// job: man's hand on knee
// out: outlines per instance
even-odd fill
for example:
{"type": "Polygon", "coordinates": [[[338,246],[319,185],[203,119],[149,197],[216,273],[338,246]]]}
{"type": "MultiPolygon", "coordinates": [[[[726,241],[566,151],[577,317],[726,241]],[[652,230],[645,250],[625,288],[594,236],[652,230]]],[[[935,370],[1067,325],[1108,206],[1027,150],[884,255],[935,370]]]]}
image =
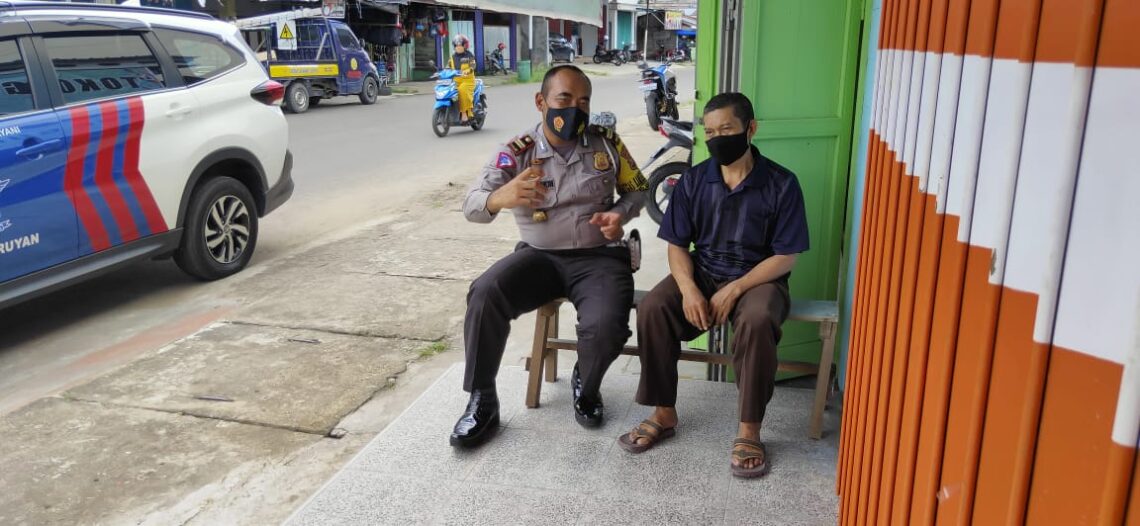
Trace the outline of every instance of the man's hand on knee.
{"type": "Polygon", "coordinates": [[[720,289],[713,297],[710,302],[711,313],[713,322],[718,325],[722,325],[726,323],[730,314],[743,293],[742,288],[735,282],[731,282],[720,289]]]}
{"type": "Polygon", "coordinates": [[[682,290],[683,302],[683,308],[686,319],[694,326],[702,330],[708,330],[710,326],[711,315],[708,302],[701,291],[695,288],[688,290],[682,290]]]}

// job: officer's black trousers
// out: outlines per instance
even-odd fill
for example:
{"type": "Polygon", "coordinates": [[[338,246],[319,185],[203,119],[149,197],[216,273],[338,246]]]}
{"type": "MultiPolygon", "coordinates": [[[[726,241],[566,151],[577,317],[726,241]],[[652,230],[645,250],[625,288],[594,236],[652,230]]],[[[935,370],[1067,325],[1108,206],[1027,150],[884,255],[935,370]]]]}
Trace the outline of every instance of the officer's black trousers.
{"type": "Polygon", "coordinates": [[[466,391],[493,389],[498,369],[501,363],[512,320],[557,298],[566,297],[574,304],[578,314],[578,358],[584,395],[592,395],[597,393],[606,370],[617,357],[631,333],[628,327],[634,288],[628,248],[618,247],[556,251],[538,250],[521,242],[513,253],[496,263],[470,285],[464,331],[466,354],[466,366],[464,387],[466,391]]]}

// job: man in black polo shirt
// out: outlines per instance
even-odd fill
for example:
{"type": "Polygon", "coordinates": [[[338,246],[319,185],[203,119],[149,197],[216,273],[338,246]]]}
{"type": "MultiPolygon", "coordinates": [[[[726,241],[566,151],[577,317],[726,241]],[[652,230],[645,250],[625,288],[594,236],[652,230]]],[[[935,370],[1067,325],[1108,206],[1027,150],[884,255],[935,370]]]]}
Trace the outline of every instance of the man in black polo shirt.
{"type": "Polygon", "coordinates": [[[714,96],[705,107],[703,121],[711,159],[689,169],[674,189],[658,235],[669,243],[668,258],[671,274],[658,284],[639,305],[637,319],[642,374],[636,400],[640,404],[656,407],[652,415],[618,440],[623,448],[636,454],[673,435],[679,418],[675,407],[681,341],[692,340],[713,326],[731,322],[734,328],[733,361],[739,393],[739,432],[732,449],[732,474],[747,478],[761,476],[768,470],[765,448],[758,439],[767,404],[773,394],[777,362],[777,346],[790,305],[788,278],[798,255],[809,248],[807,223],[802,192],[794,173],[761,155],[751,143],[757,128],[752,105],[744,94],[727,93],[714,96]]]}

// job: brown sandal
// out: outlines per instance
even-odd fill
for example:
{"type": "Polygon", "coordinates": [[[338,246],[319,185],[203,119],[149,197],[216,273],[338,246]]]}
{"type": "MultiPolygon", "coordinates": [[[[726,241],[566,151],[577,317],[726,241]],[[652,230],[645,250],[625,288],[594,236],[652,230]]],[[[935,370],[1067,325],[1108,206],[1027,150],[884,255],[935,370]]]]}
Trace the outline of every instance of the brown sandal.
{"type": "Polygon", "coordinates": [[[620,436],[618,441],[620,446],[625,450],[635,454],[642,453],[650,449],[658,443],[675,435],[675,428],[664,428],[652,420],[646,419],[641,422],[630,432],[620,436]],[[641,439],[648,439],[648,443],[643,444],[636,443],[641,439]]]}
{"type": "Polygon", "coordinates": [[[755,478],[763,476],[768,473],[769,467],[766,447],[761,442],[753,440],[741,438],[736,438],[733,443],[732,457],[737,463],[730,463],[732,474],[737,477],[742,478],[755,478]],[[763,459],[760,464],[752,468],[744,468],[743,462],[753,459],[763,459]]]}

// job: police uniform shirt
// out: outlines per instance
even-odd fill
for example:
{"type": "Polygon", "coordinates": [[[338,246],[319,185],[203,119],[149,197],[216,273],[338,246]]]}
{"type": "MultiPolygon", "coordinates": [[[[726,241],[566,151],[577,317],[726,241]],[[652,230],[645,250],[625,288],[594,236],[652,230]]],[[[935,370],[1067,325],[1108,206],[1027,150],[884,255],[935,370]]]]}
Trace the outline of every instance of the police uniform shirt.
{"type": "Polygon", "coordinates": [[[588,224],[594,213],[612,211],[621,213],[624,223],[637,215],[643,203],[648,185],[623,143],[612,130],[591,125],[576,145],[569,157],[564,159],[547,141],[540,124],[509,142],[493,156],[467,194],[464,205],[464,214],[469,221],[488,224],[496,217],[487,210],[487,201],[492,192],[503,186],[536,161],[540,162],[543,175],[539,182],[547,189],[545,200],[538,209],[545,213],[547,221],[535,221],[533,216],[536,209],[524,206],[512,208],[522,241],[536,248],[551,250],[596,248],[610,244],[597,225],[588,224]],[[615,190],[619,197],[615,203],[615,190]]]}

